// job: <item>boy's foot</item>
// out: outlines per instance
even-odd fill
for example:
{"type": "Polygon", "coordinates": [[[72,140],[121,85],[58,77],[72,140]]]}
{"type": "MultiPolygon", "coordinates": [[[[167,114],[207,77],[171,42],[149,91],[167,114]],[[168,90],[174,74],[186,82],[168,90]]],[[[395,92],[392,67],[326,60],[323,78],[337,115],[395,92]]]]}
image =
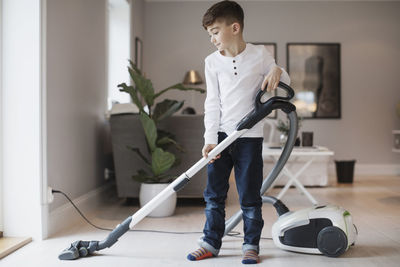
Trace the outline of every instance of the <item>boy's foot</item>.
{"type": "Polygon", "coordinates": [[[242,261],[243,264],[256,264],[260,262],[260,259],[258,255],[257,251],[249,249],[244,252],[244,255],[242,261]]]}
{"type": "Polygon", "coordinates": [[[208,258],[213,257],[213,254],[209,251],[204,248],[200,248],[195,251],[187,255],[187,259],[193,261],[200,260],[208,258]]]}

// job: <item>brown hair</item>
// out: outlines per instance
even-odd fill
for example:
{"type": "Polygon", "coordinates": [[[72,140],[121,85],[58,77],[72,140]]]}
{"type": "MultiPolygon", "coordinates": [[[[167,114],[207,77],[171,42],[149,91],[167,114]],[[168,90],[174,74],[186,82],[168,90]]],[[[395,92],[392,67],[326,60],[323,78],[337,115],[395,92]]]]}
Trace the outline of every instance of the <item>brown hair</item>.
{"type": "Polygon", "coordinates": [[[207,27],[211,25],[218,20],[226,21],[224,22],[229,25],[237,21],[240,25],[241,31],[243,31],[244,23],[243,24],[244,18],[244,14],[243,10],[239,4],[233,1],[222,1],[215,4],[210,7],[206,12],[203,17],[202,24],[207,31],[207,27]]]}

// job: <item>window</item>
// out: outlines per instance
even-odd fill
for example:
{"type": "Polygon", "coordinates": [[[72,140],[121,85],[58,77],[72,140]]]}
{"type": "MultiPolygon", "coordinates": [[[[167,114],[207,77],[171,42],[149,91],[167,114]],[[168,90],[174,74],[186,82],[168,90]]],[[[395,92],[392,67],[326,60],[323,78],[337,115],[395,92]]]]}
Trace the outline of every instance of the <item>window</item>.
{"type": "Polygon", "coordinates": [[[128,60],[130,57],[130,5],[128,0],[108,0],[108,76],[108,96],[107,101],[108,109],[111,109],[112,105],[116,103],[130,103],[130,98],[128,94],[120,92],[117,85],[124,82],[128,84],[130,80],[128,70],[127,72],[128,60]]]}

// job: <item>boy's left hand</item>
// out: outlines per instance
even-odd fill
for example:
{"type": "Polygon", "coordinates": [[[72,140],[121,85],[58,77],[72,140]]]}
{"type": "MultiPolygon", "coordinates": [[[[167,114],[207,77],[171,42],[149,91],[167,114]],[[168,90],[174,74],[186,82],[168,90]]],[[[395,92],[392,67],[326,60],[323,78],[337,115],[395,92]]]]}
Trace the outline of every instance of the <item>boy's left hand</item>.
{"type": "Polygon", "coordinates": [[[279,83],[282,72],[281,68],[274,66],[265,77],[263,82],[262,85],[261,90],[263,90],[266,88],[268,93],[269,92],[270,92],[278,87],[278,83],[279,83]]]}

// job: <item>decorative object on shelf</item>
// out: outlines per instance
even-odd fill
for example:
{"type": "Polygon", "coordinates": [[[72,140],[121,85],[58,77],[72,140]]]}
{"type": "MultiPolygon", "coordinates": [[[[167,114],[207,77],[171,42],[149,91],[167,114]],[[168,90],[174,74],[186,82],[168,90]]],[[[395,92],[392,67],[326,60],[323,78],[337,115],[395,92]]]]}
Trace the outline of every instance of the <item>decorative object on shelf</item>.
{"type": "Polygon", "coordinates": [[[139,169],[137,173],[132,178],[141,183],[157,184],[160,183],[169,183],[177,177],[165,173],[180,162],[175,155],[167,150],[171,145],[175,146],[178,150],[183,151],[183,149],[176,141],[173,135],[168,132],[158,129],[156,124],[178,111],[183,105],[185,101],[179,101],[166,99],[159,103],[155,103],[156,98],[169,90],[194,91],[204,93],[205,89],[185,87],[183,84],[175,84],[157,93],[155,93],[151,80],[147,79],[131,60],[128,70],[134,84],[129,86],[124,83],[118,85],[121,92],[129,93],[133,102],[139,110],[140,121],[144,131],[146,139],[149,158],[138,148],[134,147],[130,147],[147,166],[147,170],[139,169]]]}
{"type": "MultiPolygon", "coordinates": [[[[285,145],[289,131],[290,127],[289,126],[289,122],[288,120],[284,121],[280,119],[278,119],[277,127],[276,127],[279,132],[280,132],[279,141],[280,145],[283,146],[285,145]]],[[[301,127],[303,118],[299,117],[297,122],[298,124],[298,132],[301,127]]],[[[300,139],[301,138],[297,137],[295,142],[295,146],[299,146],[300,144],[300,139]]]]}
{"type": "Polygon", "coordinates": [[[291,80],[291,86],[297,89],[294,102],[298,115],[307,118],[341,118],[340,88],[341,84],[340,67],[340,43],[289,43],[287,46],[287,69],[290,74],[291,80]]]}
{"type": "Polygon", "coordinates": [[[183,84],[188,85],[196,85],[201,84],[203,83],[202,79],[200,75],[197,71],[193,70],[188,70],[183,81],[183,84]]]}
{"type": "Polygon", "coordinates": [[[313,132],[302,132],[302,146],[305,147],[312,147],[313,145],[313,132]]]}
{"type": "MultiPolygon", "coordinates": [[[[188,85],[195,86],[195,87],[203,83],[203,81],[198,71],[193,70],[189,70],[185,75],[183,82],[184,85],[188,85]]],[[[196,104],[199,100],[198,101],[198,97],[196,97],[194,93],[190,93],[190,101],[189,105],[194,106],[196,106],[196,104]]],[[[196,114],[196,112],[194,108],[190,107],[186,107],[183,113],[181,114],[196,114]],[[190,113],[193,111],[195,113],[190,113]]]]}

